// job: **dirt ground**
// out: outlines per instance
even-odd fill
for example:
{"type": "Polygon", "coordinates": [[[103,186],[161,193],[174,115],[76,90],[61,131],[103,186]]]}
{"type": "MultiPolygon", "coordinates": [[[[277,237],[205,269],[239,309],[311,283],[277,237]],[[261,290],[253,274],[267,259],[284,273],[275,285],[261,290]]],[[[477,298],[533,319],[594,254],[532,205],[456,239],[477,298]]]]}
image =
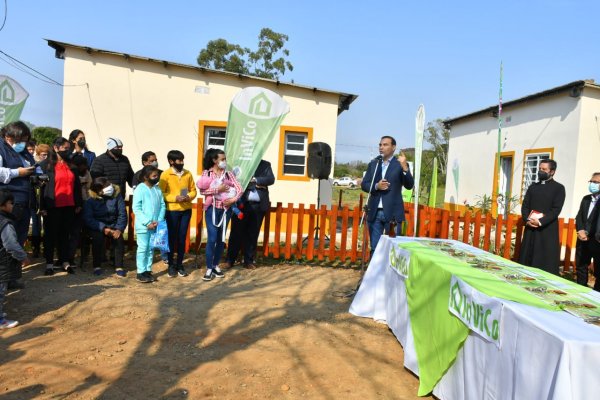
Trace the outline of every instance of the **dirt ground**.
{"type": "Polygon", "coordinates": [[[0,332],[0,399],[193,399],[214,398],[237,399],[267,398],[348,399],[416,399],[418,379],[403,368],[403,350],[387,326],[348,314],[351,299],[335,297],[334,292],[354,287],[361,272],[355,269],[298,265],[263,265],[252,271],[237,267],[227,272],[225,278],[203,283],[200,270],[192,270],[194,259],[185,260],[191,276],[169,278],[162,263],[153,265],[159,280],[151,285],[135,281],[134,264],[129,254],[128,260],[129,274],[125,280],[107,272],[101,277],[94,277],[89,266],[73,275],[60,273],[44,277],[42,264],[27,267],[24,272],[25,289],[9,294],[5,308],[10,317],[21,321],[18,327],[0,332]]]}

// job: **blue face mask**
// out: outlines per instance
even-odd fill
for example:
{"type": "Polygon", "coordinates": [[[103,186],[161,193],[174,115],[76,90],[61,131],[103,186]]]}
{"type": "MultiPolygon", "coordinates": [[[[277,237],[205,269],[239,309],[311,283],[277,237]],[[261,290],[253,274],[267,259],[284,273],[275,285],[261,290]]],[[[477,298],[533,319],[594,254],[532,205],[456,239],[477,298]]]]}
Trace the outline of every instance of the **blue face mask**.
{"type": "Polygon", "coordinates": [[[590,182],[588,188],[591,194],[597,194],[599,191],[600,193],[600,184],[598,183],[590,182]]]}
{"type": "Polygon", "coordinates": [[[18,153],[22,152],[25,148],[26,147],[26,143],[24,142],[20,142],[12,145],[12,148],[18,153]]]}

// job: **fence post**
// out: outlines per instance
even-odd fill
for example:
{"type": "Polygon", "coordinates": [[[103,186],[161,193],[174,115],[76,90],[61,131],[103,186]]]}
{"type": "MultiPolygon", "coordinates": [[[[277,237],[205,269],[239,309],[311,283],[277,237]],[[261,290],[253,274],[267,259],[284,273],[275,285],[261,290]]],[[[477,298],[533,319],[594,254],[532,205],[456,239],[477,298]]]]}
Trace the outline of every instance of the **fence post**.
{"type": "Polygon", "coordinates": [[[443,208],[442,212],[441,229],[440,234],[440,238],[443,239],[448,239],[449,235],[449,211],[443,208]]]}
{"type": "Polygon", "coordinates": [[[471,227],[471,213],[467,210],[464,217],[463,232],[462,242],[468,244],[469,244],[470,231],[471,227]]]}
{"type": "Polygon", "coordinates": [[[263,231],[263,254],[266,258],[267,257],[269,256],[270,248],[269,244],[270,236],[270,222],[272,210],[272,207],[270,203],[267,211],[265,215],[263,226],[264,226],[263,231]]]}
{"type": "Polygon", "coordinates": [[[308,230],[306,256],[307,254],[307,260],[312,261],[314,257],[315,225],[316,208],[314,204],[311,204],[309,210],[309,225],[308,230]]]}
{"type": "Polygon", "coordinates": [[[325,236],[324,231],[326,231],[327,214],[327,210],[325,205],[321,205],[321,206],[318,212],[319,214],[319,222],[318,233],[319,245],[317,255],[319,261],[324,260],[325,244],[325,236]]]}
{"type": "Polygon", "coordinates": [[[502,255],[502,249],[501,242],[502,230],[504,219],[503,215],[499,214],[496,221],[495,243],[494,249],[494,253],[498,255],[502,255]]]}
{"type": "Polygon", "coordinates": [[[292,236],[293,216],[294,210],[293,203],[288,203],[286,210],[286,233],[285,237],[286,237],[284,249],[284,259],[288,261],[291,257],[291,247],[292,236]]]}
{"type": "Polygon", "coordinates": [[[281,230],[282,208],[282,203],[278,202],[276,207],[275,226],[275,235],[274,239],[273,258],[280,258],[280,238],[281,230]]]}
{"type": "Polygon", "coordinates": [[[346,250],[348,231],[349,209],[347,205],[343,206],[342,215],[341,238],[340,255],[340,259],[343,263],[346,258],[346,250]]]}
{"type": "Polygon", "coordinates": [[[296,238],[296,249],[295,254],[297,260],[301,260],[303,255],[303,241],[304,241],[303,237],[304,231],[303,233],[304,208],[304,204],[299,204],[298,215],[298,222],[296,238]]]}
{"type": "MultiPolygon", "coordinates": [[[[351,250],[351,261],[356,263],[357,258],[358,238],[360,227],[360,219],[363,211],[359,208],[355,208],[352,213],[353,215],[352,227],[351,250]]],[[[364,242],[363,245],[364,247],[364,242]]]]}
{"type": "Polygon", "coordinates": [[[336,256],[335,254],[336,250],[336,245],[337,223],[338,206],[333,206],[330,211],[329,226],[329,232],[330,230],[329,239],[329,261],[332,262],[335,260],[336,256]]]}

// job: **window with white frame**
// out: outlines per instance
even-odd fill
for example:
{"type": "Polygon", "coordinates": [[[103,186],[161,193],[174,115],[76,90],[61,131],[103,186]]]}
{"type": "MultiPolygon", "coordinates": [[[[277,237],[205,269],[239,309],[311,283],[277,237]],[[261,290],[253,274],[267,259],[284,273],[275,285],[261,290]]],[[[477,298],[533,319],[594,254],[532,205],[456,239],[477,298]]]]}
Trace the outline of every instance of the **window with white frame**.
{"type": "Polygon", "coordinates": [[[543,152],[539,153],[532,153],[526,154],[524,162],[524,171],[522,193],[523,198],[527,190],[530,185],[538,181],[537,173],[539,169],[539,165],[542,160],[550,159],[551,154],[547,152],[543,152]]]}
{"type": "Polygon", "coordinates": [[[284,155],[283,166],[283,174],[293,176],[306,176],[307,145],[307,134],[302,132],[285,132],[285,139],[284,155]]]}
{"type": "Polygon", "coordinates": [[[224,150],[225,139],[226,135],[226,128],[222,127],[205,127],[204,138],[205,138],[204,149],[207,150],[210,148],[214,148],[224,150]]]}

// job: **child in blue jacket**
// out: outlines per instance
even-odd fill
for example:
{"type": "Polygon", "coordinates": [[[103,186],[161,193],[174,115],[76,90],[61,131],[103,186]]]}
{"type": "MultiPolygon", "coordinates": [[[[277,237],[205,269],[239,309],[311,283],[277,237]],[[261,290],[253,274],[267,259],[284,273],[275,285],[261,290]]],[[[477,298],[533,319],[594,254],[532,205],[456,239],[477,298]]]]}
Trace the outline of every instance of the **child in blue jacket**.
{"type": "Polygon", "coordinates": [[[98,276],[102,274],[101,262],[105,244],[105,238],[109,238],[111,242],[111,246],[115,251],[114,263],[117,277],[126,277],[126,272],[123,266],[124,243],[123,234],[127,226],[127,215],[124,201],[118,185],[113,185],[106,177],[99,177],[93,180],[89,192],[89,197],[84,204],[83,215],[83,219],[88,232],[92,239],[92,250],[94,274],[98,276]]]}
{"type": "Polygon", "coordinates": [[[159,181],[159,172],[157,168],[151,165],[147,165],[141,170],[140,178],[143,183],[138,184],[134,192],[133,199],[133,210],[135,217],[135,228],[137,239],[137,255],[136,259],[137,267],[137,280],[143,283],[148,283],[156,280],[152,274],[152,266],[153,250],[150,243],[151,234],[155,232],[158,222],[164,220],[166,208],[162,192],[157,185],[159,181]]]}

